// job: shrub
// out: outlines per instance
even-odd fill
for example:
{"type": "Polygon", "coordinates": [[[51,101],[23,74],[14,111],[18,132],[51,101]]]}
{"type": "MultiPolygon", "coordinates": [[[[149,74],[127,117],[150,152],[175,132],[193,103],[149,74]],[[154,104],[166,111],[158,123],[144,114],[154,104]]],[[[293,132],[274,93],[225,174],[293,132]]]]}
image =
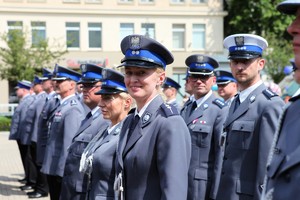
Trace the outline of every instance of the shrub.
{"type": "Polygon", "coordinates": [[[0,131],[8,131],[10,130],[11,120],[11,119],[6,117],[0,116],[0,131]]]}

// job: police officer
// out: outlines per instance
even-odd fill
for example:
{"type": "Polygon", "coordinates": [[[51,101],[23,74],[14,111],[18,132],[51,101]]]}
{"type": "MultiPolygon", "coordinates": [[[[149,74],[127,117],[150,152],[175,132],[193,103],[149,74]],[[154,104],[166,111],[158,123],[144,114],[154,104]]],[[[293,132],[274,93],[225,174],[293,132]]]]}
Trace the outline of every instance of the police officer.
{"type": "Polygon", "coordinates": [[[115,171],[115,166],[116,150],[120,131],[124,120],[127,116],[132,104],[132,99],[127,92],[124,81],[124,76],[120,73],[111,69],[103,69],[103,84],[101,90],[95,94],[101,95],[101,99],[99,105],[103,113],[104,118],[111,121],[110,126],[98,132],[98,133],[88,145],[83,154],[82,159],[82,164],[80,170],[89,175],[90,179],[87,199],[93,200],[98,199],[114,199],[115,195],[114,187],[115,171]]]}
{"type": "Polygon", "coordinates": [[[223,136],[226,141],[224,144],[225,149],[221,176],[217,199],[229,199],[233,200],[238,199],[260,199],[262,191],[266,162],[280,113],[281,114],[284,103],[281,98],[267,88],[260,79],[260,72],[263,68],[266,62],[262,57],[263,50],[268,46],[267,41],[263,38],[259,36],[251,34],[235,34],[227,37],[224,41],[224,45],[229,51],[230,67],[233,75],[237,81],[239,88],[239,93],[231,104],[228,116],[224,124],[224,132],[223,136]]]}
{"type": "Polygon", "coordinates": [[[37,143],[37,152],[36,150],[37,155],[36,162],[40,169],[42,165],[44,158],[45,151],[47,143],[48,135],[48,121],[50,117],[55,110],[59,105],[59,96],[54,90],[54,84],[52,80],[53,75],[54,71],[51,70],[46,68],[42,68],[43,74],[43,76],[39,78],[42,82],[42,86],[43,90],[47,93],[47,96],[44,103],[42,111],[40,115],[38,124],[37,143]]]}
{"type": "Polygon", "coordinates": [[[166,97],[166,102],[167,104],[171,104],[175,107],[176,107],[179,112],[181,108],[181,107],[179,103],[177,102],[176,98],[178,91],[181,87],[176,81],[168,77],[166,77],[165,81],[162,87],[163,88],[163,92],[166,97]]]}
{"type": "MultiPolygon", "coordinates": [[[[300,127],[299,113],[300,107],[300,97],[299,94],[297,96],[293,96],[289,101],[278,125],[269,157],[267,167],[267,172],[265,185],[263,198],[261,199],[268,200],[299,199],[299,195],[300,167],[300,161],[299,157],[300,149],[299,147],[300,141],[299,131],[300,127]]],[[[277,10],[285,14],[296,15],[296,17],[287,29],[288,33],[293,37],[293,41],[295,61],[295,65],[293,68],[294,74],[294,78],[297,83],[300,83],[300,72],[299,68],[300,64],[300,53],[297,45],[299,42],[300,28],[299,30],[300,22],[300,1],[287,0],[282,2],[277,6],[277,10]]]]}
{"type": "Polygon", "coordinates": [[[124,38],[121,43],[121,48],[122,52],[125,56],[122,60],[121,66],[125,66],[125,84],[129,94],[135,99],[137,107],[125,120],[121,132],[117,152],[118,169],[117,170],[118,178],[116,182],[117,188],[121,195],[123,194],[126,200],[145,199],[164,199],[181,200],[187,198],[187,186],[188,178],[187,174],[191,155],[191,139],[187,128],[183,120],[176,109],[171,105],[165,104],[162,98],[159,94],[165,78],[165,67],[173,62],[173,56],[165,47],[153,39],[140,35],[129,35],[124,38]]]}
{"type": "Polygon", "coordinates": [[[71,143],[72,139],[79,127],[81,122],[85,117],[84,113],[84,109],[82,105],[75,94],[76,87],[76,83],[79,79],[81,75],[75,71],[68,68],[57,65],[56,68],[56,76],[51,79],[55,81],[55,91],[59,94],[61,99],[59,107],[55,111],[51,117],[49,127],[49,136],[46,147],[44,160],[41,171],[46,174],[49,186],[50,198],[53,200],[59,199],[61,188],[61,182],[64,170],[66,159],[67,153],[67,149],[71,143]]]}
{"type": "Polygon", "coordinates": [[[98,104],[102,96],[94,94],[100,91],[102,82],[102,72],[103,68],[92,64],[82,64],[80,67],[82,74],[80,81],[76,84],[80,84],[82,91],[82,99],[85,104],[89,107],[90,111],[82,122],[79,129],[76,133],[68,150],[62,183],[62,191],[63,191],[60,195],[61,200],[69,199],[76,200],[84,200],[86,195],[87,189],[87,176],[84,176],[84,174],[79,172],[79,170],[81,155],[87,145],[98,132],[106,129],[110,122],[104,119],[98,104]]]}
{"type": "Polygon", "coordinates": [[[183,98],[183,103],[182,107],[180,111],[180,113],[181,115],[186,106],[193,102],[194,100],[194,98],[192,86],[192,82],[190,81],[189,80],[189,76],[190,76],[189,72],[189,68],[187,68],[186,73],[186,75],[184,79],[182,80],[185,80],[185,89],[184,87],[186,94],[184,100],[183,98]],[[188,97],[187,95],[188,93],[188,97]]]}
{"type": "Polygon", "coordinates": [[[231,72],[230,72],[223,70],[217,70],[219,71],[215,71],[216,77],[216,81],[218,88],[218,92],[219,96],[223,98],[224,102],[229,106],[230,106],[232,101],[237,93],[237,85],[236,81],[231,72]]]}
{"type": "MultiPolygon", "coordinates": [[[[34,77],[33,84],[33,90],[35,94],[35,99],[29,106],[27,112],[27,116],[25,122],[25,126],[23,130],[23,136],[24,134],[23,140],[24,144],[28,145],[29,150],[27,156],[27,160],[28,166],[30,173],[33,173],[35,177],[35,184],[34,184],[32,189],[36,190],[37,189],[35,188],[40,186],[39,172],[40,174],[39,169],[36,163],[36,145],[37,139],[38,123],[39,117],[43,107],[43,102],[45,101],[47,93],[43,90],[41,83],[40,77],[39,77],[35,75],[34,77]]],[[[35,192],[30,192],[28,193],[27,193],[29,198],[38,198],[43,196],[39,194],[35,192]]],[[[48,187],[46,185],[45,191],[45,193],[41,187],[42,192],[46,195],[43,195],[46,196],[48,191],[48,187]]],[[[42,183],[43,186],[47,184],[43,183],[42,183]]]]}
{"type": "Polygon", "coordinates": [[[35,177],[32,177],[28,175],[28,171],[26,165],[26,155],[28,151],[28,146],[23,144],[21,144],[21,132],[24,128],[23,125],[25,121],[28,108],[30,104],[34,101],[34,97],[30,94],[30,90],[32,86],[31,82],[29,81],[21,80],[23,81],[18,81],[18,83],[16,87],[15,86],[17,96],[19,99],[19,104],[16,109],[13,116],[12,115],[12,120],[10,130],[9,140],[16,140],[19,148],[21,159],[23,166],[25,174],[25,178],[19,181],[25,183],[25,185],[20,187],[21,190],[27,189],[31,189],[35,181],[35,177]]]}
{"type": "Polygon", "coordinates": [[[214,75],[214,69],[219,67],[218,61],[208,56],[199,54],[195,54],[188,57],[185,62],[189,69],[189,81],[192,85],[193,94],[195,99],[183,110],[181,114],[185,121],[189,129],[192,140],[192,155],[189,170],[188,200],[198,200],[213,199],[215,198],[218,186],[218,179],[221,168],[222,154],[220,146],[220,140],[222,132],[222,128],[228,109],[221,99],[216,98],[212,92],[211,87],[215,84],[216,78],[214,75]]]}

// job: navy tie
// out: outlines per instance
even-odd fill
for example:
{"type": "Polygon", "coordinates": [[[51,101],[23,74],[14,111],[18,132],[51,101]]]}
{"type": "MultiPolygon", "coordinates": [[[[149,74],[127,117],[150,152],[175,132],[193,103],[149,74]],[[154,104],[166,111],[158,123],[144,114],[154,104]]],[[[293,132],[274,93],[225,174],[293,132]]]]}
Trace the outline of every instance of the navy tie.
{"type": "Polygon", "coordinates": [[[235,110],[239,107],[240,103],[239,95],[238,94],[235,100],[234,109],[233,113],[234,111],[235,113],[235,110]]]}
{"type": "Polygon", "coordinates": [[[190,113],[189,115],[191,115],[193,112],[197,107],[197,103],[198,102],[194,101],[191,106],[190,113]]]}
{"type": "Polygon", "coordinates": [[[132,133],[134,130],[139,121],[140,118],[139,115],[137,115],[133,118],[135,119],[131,122],[130,127],[128,132],[127,141],[127,143],[130,137],[131,137],[132,133]]]}

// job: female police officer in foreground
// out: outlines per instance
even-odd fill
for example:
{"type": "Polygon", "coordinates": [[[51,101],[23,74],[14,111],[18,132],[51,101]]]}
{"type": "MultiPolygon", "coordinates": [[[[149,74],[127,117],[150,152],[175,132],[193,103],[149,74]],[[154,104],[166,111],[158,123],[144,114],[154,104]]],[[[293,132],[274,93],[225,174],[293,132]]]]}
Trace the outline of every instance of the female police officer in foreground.
{"type": "Polygon", "coordinates": [[[117,142],[119,138],[119,134],[122,124],[123,119],[126,117],[131,107],[132,99],[127,92],[124,82],[124,76],[118,72],[110,69],[103,69],[102,74],[104,80],[102,84],[101,90],[94,94],[101,94],[101,99],[98,105],[101,109],[103,118],[111,121],[110,127],[98,133],[88,145],[82,155],[80,171],[87,173],[90,176],[88,192],[88,199],[95,200],[100,199],[102,200],[107,199],[114,199],[114,190],[113,186],[115,177],[115,171],[114,164],[117,142]]]}
{"type": "Polygon", "coordinates": [[[122,40],[121,45],[122,52],[125,56],[122,60],[122,64],[125,68],[125,84],[130,95],[135,99],[137,107],[125,120],[120,134],[120,138],[117,153],[117,168],[118,178],[116,181],[116,187],[119,191],[120,199],[132,200],[141,199],[145,200],[164,199],[181,200],[187,197],[188,174],[191,152],[191,141],[188,129],[175,107],[165,104],[162,98],[159,94],[165,78],[165,66],[173,62],[173,57],[167,49],[155,40],[139,35],[129,35],[122,40]],[[135,120],[138,124],[133,124],[135,120]]]}

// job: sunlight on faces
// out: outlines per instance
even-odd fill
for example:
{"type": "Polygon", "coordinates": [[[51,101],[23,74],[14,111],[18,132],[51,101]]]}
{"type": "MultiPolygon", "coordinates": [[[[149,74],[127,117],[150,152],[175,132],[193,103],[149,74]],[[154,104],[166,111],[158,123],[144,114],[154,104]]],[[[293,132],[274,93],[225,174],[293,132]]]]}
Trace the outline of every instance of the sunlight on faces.
{"type": "Polygon", "coordinates": [[[226,84],[218,84],[218,92],[219,96],[226,100],[230,98],[236,94],[237,92],[237,84],[234,82],[230,82],[226,84]]]}
{"type": "Polygon", "coordinates": [[[51,79],[46,80],[42,81],[42,86],[43,90],[47,92],[47,93],[50,92],[53,87],[53,83],[51,79]]]}
{"type": "MultiPolygon", "coordinates": [[[[294,54],[295,63],[297,67],[300,66],[300,8],[298,8],[296,15],[296,17],[292,23],[288,26],[287,30],[289,34],[293,37],[293,43],[292,41],[293,46],[293,50],[294,54]]],[[[294,73],[294,78],[296,82],[300,84],[300,71],[298,70],[296,70],[294,73]]]]}
{"type": "Polygon", "coordinates": [[[246,59],[239,59],[231,60],[230,62],[230,66],[232,74],[239,84],[242,90],[254,84],[259,80],[260,80],[260,72],[263,68],[265,63],[265,60],[259,57],[260,58],[246,59]]]}
{"type": "Polygon", "coordinates": [[[115,124],[124,118],[127,114],[131,107],[132,101],[132,99],[129,94],[122,92],[123,93],[113,94],[102,94],[98,105],[101,109],[104,119],[106,119],[111,120],[113,124],[115,124]]]}
{"type": "Polygon", "coordinates": [[[125,67],[125,84],[127,88],[130,95],[138,102],[148,102],[148,100],[152,99],[154,96],[158,94],[162,84],[163,84],[165,77],[165,73],[163,69],[158,67],[156,68],[151,68],[131,67],[125,67]]]}
{"type": "Polygon", "coordinates": [[[69,92],[75,89],[76,85],[75,81],[73,81],[69,79],[65,80],[59,80],[55,81],[55,92],[61,96],[63,99],[66,96],[68,96],[69,92]]]}
{"type": "Polygon", "coordinates": [[[90,107],[96,107],[99,102],[101,98],[101,95],[95,95],[94,93],[98,92],[101,88],[101,83],[99,82],[97,83],[82,83],[80,86],[80,88],[82,92],[83,96],[83,100],[86,105],[90,107]]]}
{"type": "Polygon", "coordinates": [[[211,89],[211,87],[215,84],[216,80],[216,77],[211,75],[191,75],[191,78],[190,76],[189,81],[191,81],[193,89],[193,94],[194,94],[196,99],[198,99],[202,97],[208,93],[211,89]]]}

